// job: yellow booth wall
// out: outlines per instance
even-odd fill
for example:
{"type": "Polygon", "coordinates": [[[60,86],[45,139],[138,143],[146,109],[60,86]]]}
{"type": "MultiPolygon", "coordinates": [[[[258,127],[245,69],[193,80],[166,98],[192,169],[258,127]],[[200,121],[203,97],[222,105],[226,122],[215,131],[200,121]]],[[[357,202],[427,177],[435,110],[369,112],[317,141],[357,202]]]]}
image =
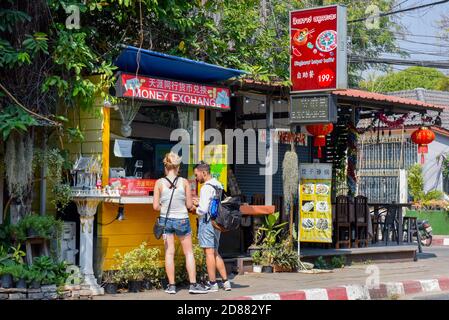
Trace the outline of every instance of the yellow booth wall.
{"type": "MultiPolygon", "coordinates": [[[[115,221],[108,225],[99,226],[99,231],[98,235],[102,250],[103,266],[102,270],[112,270],[114,263],[113,256],[117,249],[123,254],[137,247],[143,242],[146,241],[149,247],[158,247],[161,251],[161,263],[164,259],[164,250],[163,239],[155,239],[153,232],[153,226],[157,217],[159,216],[159,212],[154,211],[151,204],[129,204],[124,206],[124,211],[125,219],[121,221],[115,221]]],[[[100,223],[105,224],[114,220],[117,215],[118,208],[118,204],[103,203],[101,212],[98,218],[100,223]]],[[[196,215],[190,215],[190,219],[193,236],[196,236],[197,231],[196,224],[196,215]]],[[[177,248],[180,245],[177,240],[177,248]]],[[[178,252],[182,254],[179,248],[178,252]]]]}

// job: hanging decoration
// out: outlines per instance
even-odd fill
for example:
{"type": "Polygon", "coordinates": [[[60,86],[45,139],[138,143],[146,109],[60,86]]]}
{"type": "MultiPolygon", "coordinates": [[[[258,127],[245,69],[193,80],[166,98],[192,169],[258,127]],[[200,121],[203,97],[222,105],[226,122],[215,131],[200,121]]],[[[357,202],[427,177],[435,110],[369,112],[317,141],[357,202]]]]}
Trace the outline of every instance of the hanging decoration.
{"type": "Polygon", "coordinates": [[[393,120],[389,120],[387,116],[385,114],[381,113],[378,114],[378,119],[388,127],[386,128],[395,128],[403,125],[408,116],[408,114],[404,114],[400,117],[397,119],[393,120]]]}
{"type": "Polygon", "coordinates": [[[418,151],[421,155],[421,164],[424,164],[424,159],[425,161],[424,154],[428,152],[428,144],[429,144],[435,139],[435,135],[434,132],[429,129],[425,127],[421,127],[412,133],[411,136],[412,141],[416,144],[418,144],[418,151]]]}
{"type": "Polygon", "coordinates": [[[356,128],[353,123],[349,123],[348,128],[348,138],[347,161],[347,175],[348,195],[353,196],[356,194],[357,182],[356,172],[355,171],[357,163],[357,146],[358,132],[356,128]]]}
{"type": "Polygon", "coordinates": [[[306,128],[309,133],[314,136],[314,147],[318,147],[318,158],[322,158],[322,154],[321,147],[325,146],[326,144],[326,135],[330,134],[332,132],[333,128],[333,124],[332,123],[329,123],[325,124],[321,124],[307,125],[306,128]]]}
{"type": "Polygon", "coordinates": [[[131,136],[132,132],[131,124],[138,112],[142,104],[142,103],[138,101],[134,101],[134,98],[130,99],[122,99],[119,103],[119,111],[122,122],[121,129],[121,134],[125,137],[131,136]]]}

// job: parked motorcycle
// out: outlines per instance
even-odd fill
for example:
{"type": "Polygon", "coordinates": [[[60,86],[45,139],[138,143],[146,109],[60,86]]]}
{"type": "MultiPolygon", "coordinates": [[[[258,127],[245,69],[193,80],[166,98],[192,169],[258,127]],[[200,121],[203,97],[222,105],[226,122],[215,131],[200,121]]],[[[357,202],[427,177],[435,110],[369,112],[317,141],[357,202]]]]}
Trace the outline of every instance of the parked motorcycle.
{"type": "Polygon", "coordinates": [[[421,241],[421,244],[425,246],[430,246],[432,242],[432,228],[428,221],[426,220],[417,220],[418,230],[421,241]]]}

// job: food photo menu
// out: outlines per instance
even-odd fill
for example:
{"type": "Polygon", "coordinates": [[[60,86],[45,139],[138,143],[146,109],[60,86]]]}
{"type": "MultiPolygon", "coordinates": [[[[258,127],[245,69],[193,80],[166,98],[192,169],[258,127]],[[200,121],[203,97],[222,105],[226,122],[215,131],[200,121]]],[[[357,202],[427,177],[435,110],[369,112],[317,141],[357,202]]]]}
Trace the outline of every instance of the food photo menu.
{"type": "Polygon", "coordinates": [[[300,201],[299,205],[300,237],[300,241],[305,242],[309,242],[332,243],[332,219],[331,196],[332,164],[313,164],[300,164],[300,182],[299,189],[300,201]]]}

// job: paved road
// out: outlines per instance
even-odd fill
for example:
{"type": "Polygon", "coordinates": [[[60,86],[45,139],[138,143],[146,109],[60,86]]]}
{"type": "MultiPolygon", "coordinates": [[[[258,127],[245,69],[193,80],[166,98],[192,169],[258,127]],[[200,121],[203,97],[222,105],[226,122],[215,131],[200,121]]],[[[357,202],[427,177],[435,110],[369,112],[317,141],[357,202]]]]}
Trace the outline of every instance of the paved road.
{"type": "Polygon", "coordinates": [[[429,248],[424,248],[424,252],[418,256],[418,261],[414,262],[381,263],[368,265],[364,264],[357,264],[340,269],[335,269],[332,273],[316,274],[286,273],[260,274],[248,274],[237,276],[233,279],[233,290],[229,292],[220,291],[216,293],[209,293],[205,295],[189,295],[187,289],[182,289],[175,295],[169,295],[160,290],[154,290],[138,293],[126,293],[96,297],[93,299],[127,299],[137,300],[178,299],[207,300],[222,299],[250,295],[303,289],[332,287],[344,285],[357,284],[365,284],[369,275],[367,268],[369,266],[372,273],[373,265],[378,267],[380,283],[410,280],[419,280],[432,279],[443,276],[449,277],[449,247],[431,247],[429,248]]]}

